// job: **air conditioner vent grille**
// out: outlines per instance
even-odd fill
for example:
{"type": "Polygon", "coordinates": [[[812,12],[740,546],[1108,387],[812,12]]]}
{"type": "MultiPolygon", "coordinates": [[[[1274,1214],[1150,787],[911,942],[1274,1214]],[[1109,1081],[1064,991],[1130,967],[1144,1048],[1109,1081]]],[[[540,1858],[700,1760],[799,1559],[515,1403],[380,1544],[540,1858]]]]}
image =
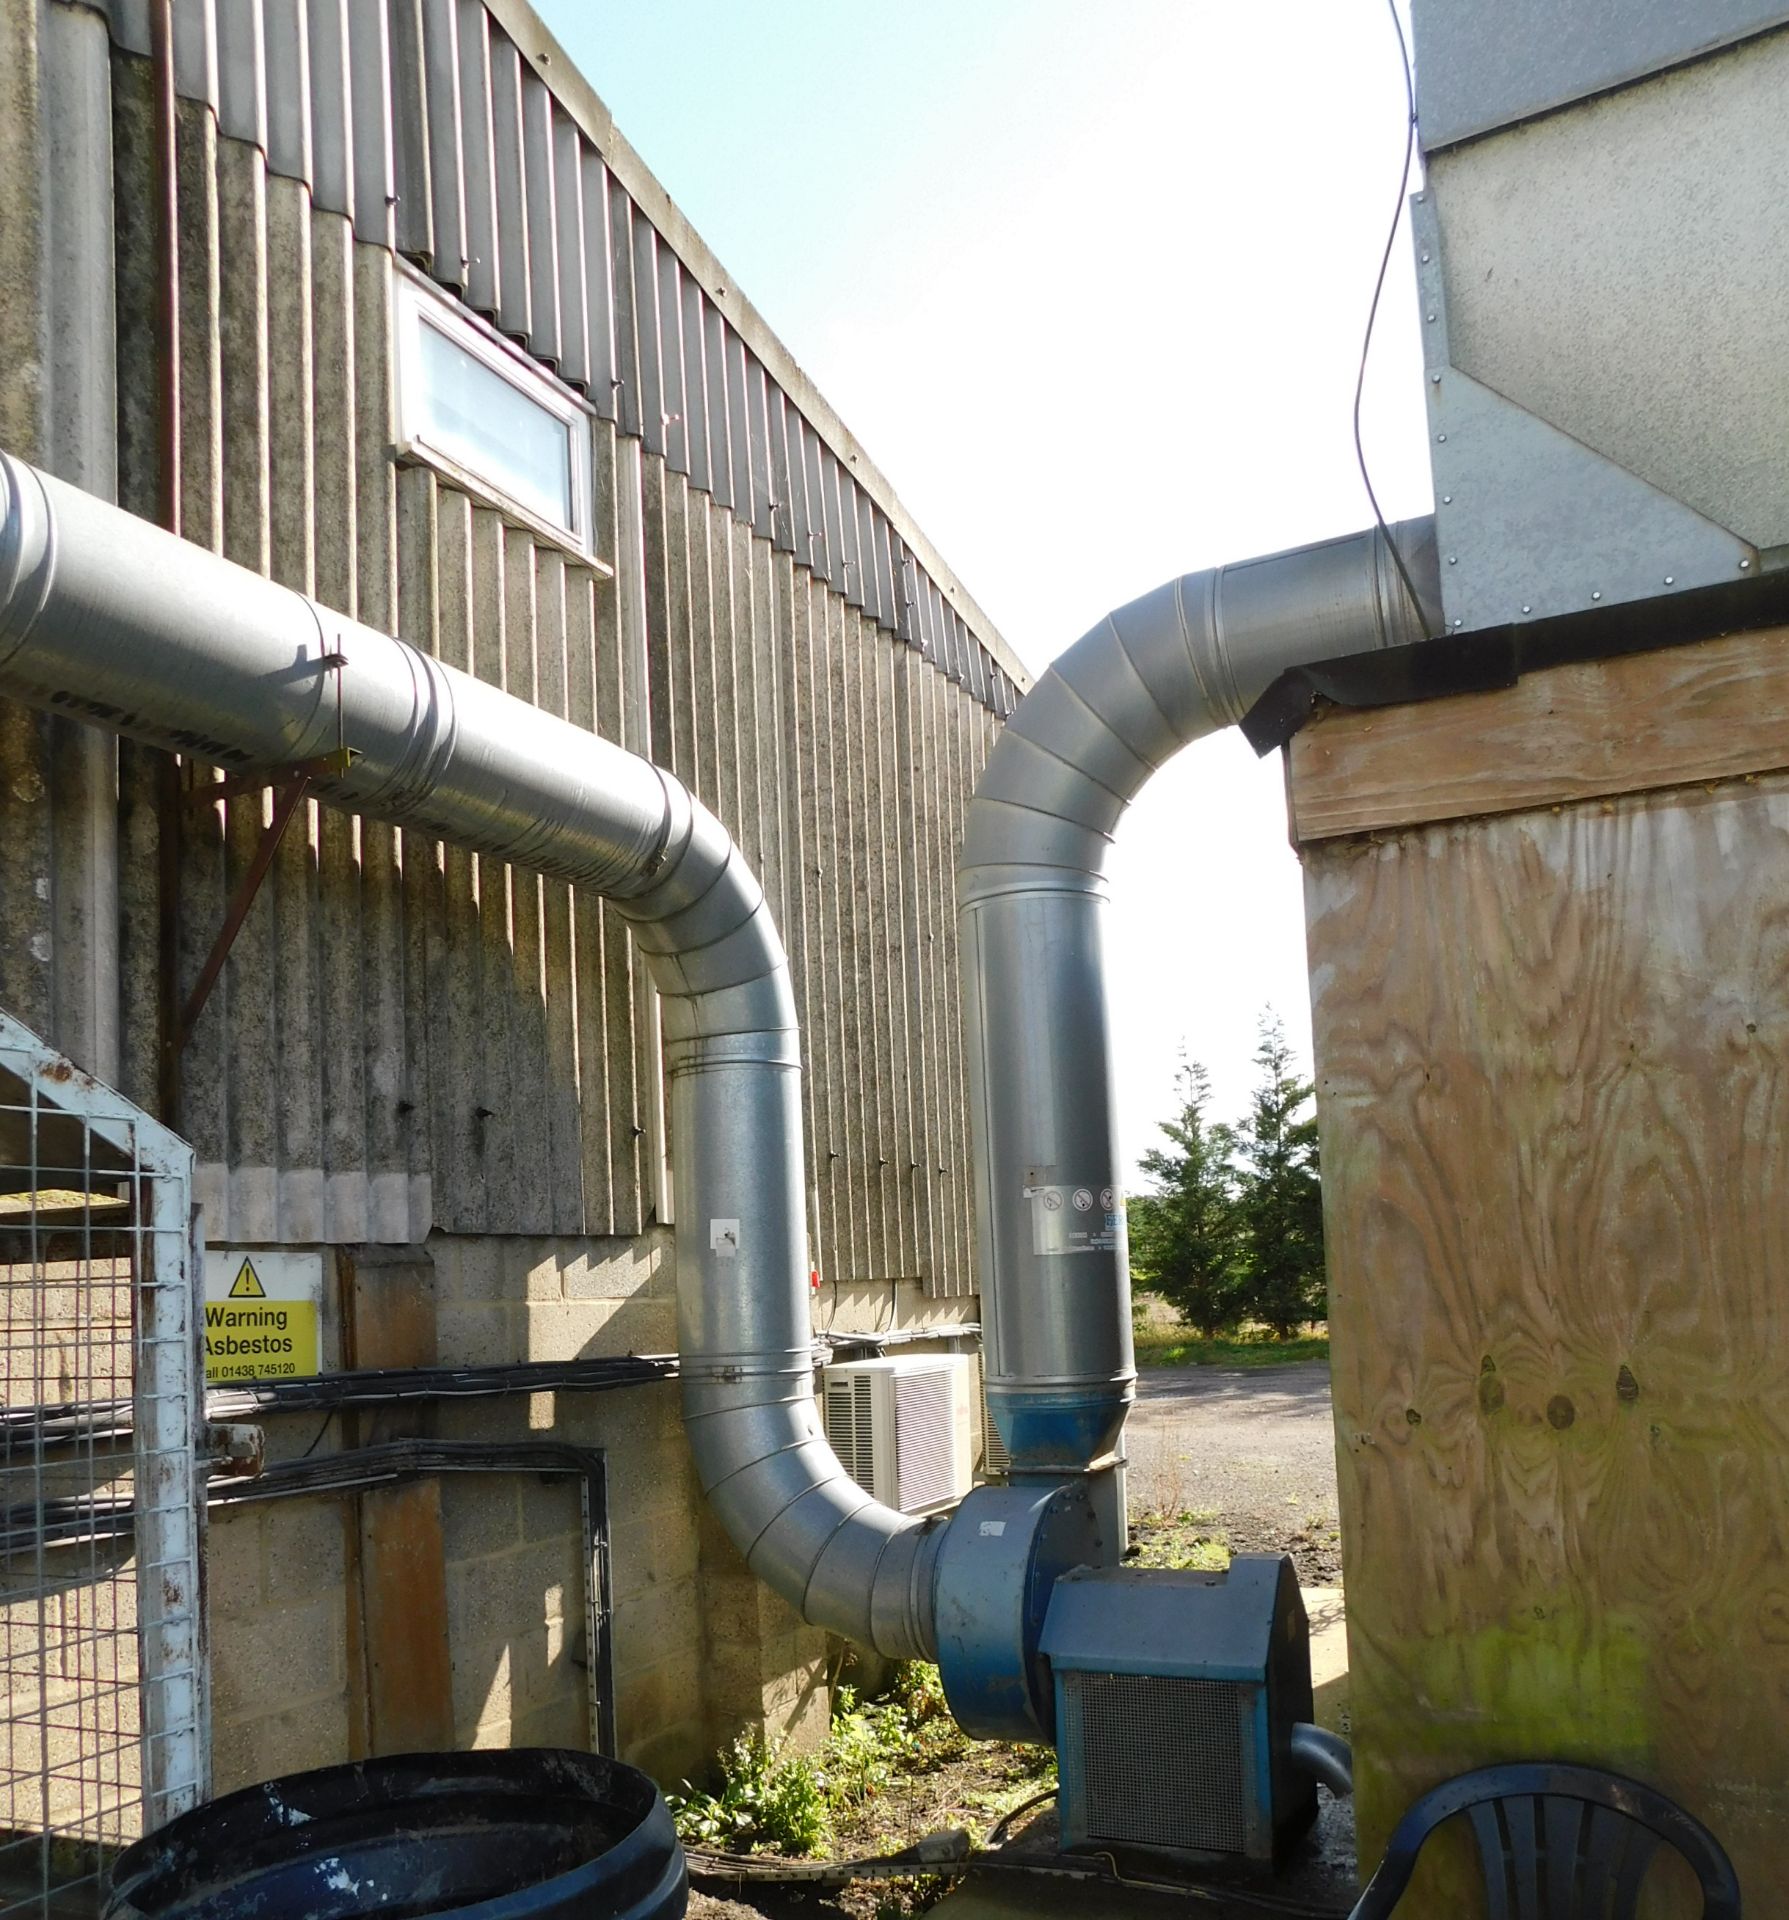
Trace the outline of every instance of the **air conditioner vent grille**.
{"type": "Polygon", "coordinates": [[[1060,1674],[1065,1718],[1058,1742],[1065,1754],[1079,1753],[1078,1777],[1084,1783],[1086,1837],[1090,1842],[1241,1854],[1247,1845],[1242,1724],[1251,1690],[1220,1681],[1072,1671],[1060,1674]]]}
{"type": "Polygon", "coordinates": [[[953,1416],[954,1383],[951,1371],[941,1368],[903,1372],[895,1377],[896,1451],[899,1508],[906,1512],[952,1499],[961,1491],[957,1428],[953,1416]]]}
{"type": "Polygon", "coordinates": [[[866,1491],[875,1493],[875,1457],[873,1439],[873,1404],[872,1381],[865,1374],[828,1379],[825,1388],[825,1421],[827,1437],[848,1473],[866,1491]]]}

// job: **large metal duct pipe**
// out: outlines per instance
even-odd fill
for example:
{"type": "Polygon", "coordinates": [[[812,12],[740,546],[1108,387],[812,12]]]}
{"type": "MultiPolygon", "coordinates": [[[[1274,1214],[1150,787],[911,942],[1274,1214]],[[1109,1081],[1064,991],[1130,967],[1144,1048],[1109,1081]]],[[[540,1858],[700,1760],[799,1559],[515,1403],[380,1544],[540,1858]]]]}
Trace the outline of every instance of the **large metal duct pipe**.
{"type": "Polygon", "coordinates": [[[786,958],[760,887],[719,822],[675,780],[645,760],[2,454],[0,458],[0,693],[231,769],[272,769],[326,756],[342,738],[355,756],[347,770],[318,780],[318,793],[346,808],[609,895],[632,924],[663,999],[675,1138],[679,1325],[685,1419],[703,1487],[750,1567],[815,1622],[898,1657],[932,1652],[932,1567],[940,1532],[876,1504],[851,1481],[823,1437],[813,1402],[796,1020],[786,958]]]}
{"type": "Polygon", "coordinates": [[[1391,534],[1423,606],[1418,610],[1378,529],[1278,555],[1181,577],[1109,615],[1057,660],[1021,703],[992,752],[969,810],[958,887],[988,1402],[1020,1475],[1078,1475],[1117,1445],[1135,1385],[1103,940],[1106,856],[1123,810],[1155,770],[1188,743],[1238,720],[1286,668],[1427,638],[1442,630],[1433,520],[1403,522],[1391,534]]]}

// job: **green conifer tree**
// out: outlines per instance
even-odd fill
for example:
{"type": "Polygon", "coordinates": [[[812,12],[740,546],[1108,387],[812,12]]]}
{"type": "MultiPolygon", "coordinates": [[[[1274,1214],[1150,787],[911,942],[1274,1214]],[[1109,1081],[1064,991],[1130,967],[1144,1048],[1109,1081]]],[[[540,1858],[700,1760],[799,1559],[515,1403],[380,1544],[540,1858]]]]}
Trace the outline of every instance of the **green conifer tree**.
{"type": "Polygon", "coordinates": [[[1205,1068],[1183,1056],[1176,1081],[1181,1103],[1176,1118],[1159,1124],[1169,1146],[1150,1148],[1138,1162],[1151,1188],[1129,1200],[1127,1214],[1132,1271],[1139,1281],[1172,1305],[1186,1322],[1208,1339],[1235,1327],[1243,1312],[1236,1268],[1235,1194],[1229,1164],[1233,1144],[1230,1129],[1205,1118],[1211,1092],[1205,1068]]]}
{"type": "Polygon", "coordinates": [[[1261,1017],[1255,1059],[1260,1073],[1247,1118],[1235,1129],[1233,1144],[1235,1259],[1242,1310],[1284,1339],[1307,1321],[1326,1318],[1327,1308],[1317,1136],[1312,1084],[1298,1076],[1283,1026],[1269,1008],[1261,1017]]]}

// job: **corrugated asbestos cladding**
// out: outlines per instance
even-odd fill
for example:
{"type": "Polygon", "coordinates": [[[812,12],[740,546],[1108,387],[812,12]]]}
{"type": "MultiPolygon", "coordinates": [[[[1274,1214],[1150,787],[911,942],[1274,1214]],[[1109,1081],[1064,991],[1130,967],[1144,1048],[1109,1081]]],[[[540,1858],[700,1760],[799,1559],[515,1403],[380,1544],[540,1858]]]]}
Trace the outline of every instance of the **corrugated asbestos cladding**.
{"type": "MultiPolygon", "coordinates": [[[[1021,671],[773,338],[734,292],[526,8],[495,0],[176,0],[182,532],[667,764],[720,814],[762,876],[792,956],[804,1027],[813,1219],[829,1277],[924,1276],[938,1293],[969,1292],[969,1182],[950,874],[963,808],[1021,671]],[[617,579],[392,451],[395,257],[452,291],[584,395],[594,411],[596,546],[617,579]]],[[[622,928],[595,898],[313,806],[286,843],[186,1054],[183,1123],[202,1160],[210,1239],[415,1242],[431,1229],[470,1234],[636,1234],[648,1220],[646,986],[622,928]]],[[[0,949],[0,1004],[51,1031],[119,981],[118,1077],[150,1105],[156,1081],[159,815],[155,755],[121,750],[116,954],[103,903],[77,898],[95,774],[68,725],[6,710],[0,840],[7,932],[0,949]]],[[[42,242],[39,276],[116,284],[117,497],[138,513],[156,512],[152,99],[145,0],[119,0],[102,16],[52,0],[0,0],[11,53],[37,30],[46,143],[67,142],[71,100],[113,141],[93,204],[42,242]],[[114,260],[69,260],[69,249],[111,245],[114,260]]],[[[195,978],[267,814],[255,796],[188,811],[180,833],[181,986],[195,978]]],[[[113,372],[111,318],[92,300],[88,388],[113,372]]]]}

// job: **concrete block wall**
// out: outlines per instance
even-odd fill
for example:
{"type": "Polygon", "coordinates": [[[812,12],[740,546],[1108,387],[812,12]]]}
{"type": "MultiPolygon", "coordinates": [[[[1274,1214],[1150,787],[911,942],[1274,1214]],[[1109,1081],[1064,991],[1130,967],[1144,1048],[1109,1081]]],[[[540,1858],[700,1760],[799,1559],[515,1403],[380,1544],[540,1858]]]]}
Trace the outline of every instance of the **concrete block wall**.
{"type": "Polygon", "coordinates": [[[218,1793],[282,1773],[333,1764],[350,1757],[352,1714],[348,1660],[350,1630],[347,1583],[347,1500],[330,1498],[247,1506],[212,1514],[208,1530],[207,1569],[213,1699],[213,1779],[218,1793]]]}
{"type": "MultiPolygon", "coordinates": [[[[804,1748],[825,1737],[835,1646],[751,1574],[700,1498],[683,1433],[675,1381],[618,1390],[440,1402],[432,1418],[441,1439],[516,1439],[545,1435],[605,1450],[609,1471],[615,1704],[621,1754],[668,1785],[703,1774],[715,1752],[751,1728],[804,1748]]],[[[277,1773],[344,1760],[361,1750],[352,1499],[338,1498],[242,1509],[213,1518],[210,1562],[216,1787],[220,1791],[277,1773]]],[[[464,1474],[442,1478],[441,1515],[455,1742],[458,1746],[589,1745],[592,1705],[586,1629],[588,1590],[577,1484],[571,1477],[464,1474]]],[[[677,1342],[671,1235],[661,1230],[632,1240],[435,1237],[429,1242],[440,1363],[450,1365],[673,1351],[677,1342]]],[[[815,1328],[837,1332],[961,1324],[975,1303],[931,1300],[917,1280],[818,1293],[815,1328]]],[[[300,1451],[318,1437],[308,1417],[270,1431],[272,1452],[300,1451]]],[[[339,1419],[317,1444],[339,1445],[339,1419]]],[[[325,1353],[339,1350],[326,1314],[325,1353]]]]}

